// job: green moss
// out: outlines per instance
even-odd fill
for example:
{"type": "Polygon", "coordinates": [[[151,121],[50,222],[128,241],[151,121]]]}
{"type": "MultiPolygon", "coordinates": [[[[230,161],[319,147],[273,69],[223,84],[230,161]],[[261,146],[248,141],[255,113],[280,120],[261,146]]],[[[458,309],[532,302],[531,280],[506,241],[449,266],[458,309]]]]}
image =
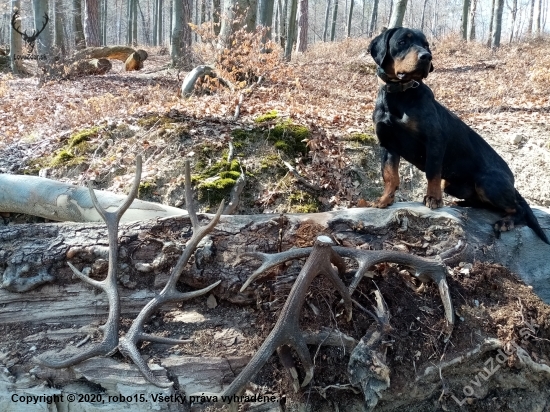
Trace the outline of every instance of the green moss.
{"type": "Polygon", "coordinates": [[[258,123],[266,122],[267,121],[272,120],[278,117],[278,113],[277,110],[272,110],[268,112],[262,115],[261,115],[254,119],[255,122],[258,123]]]}
{"type": "Polygon", "coordinates": [[[278,124],[272,129],[270,131],[268,139],[278,150],[280,150],[290,157],[295,158],[300,152],[303,156],[307,153],[307,148],[306,143],[310,136],[310,132],[308,128],[304,126],[295,124],[290,121],[286,121],[278,124]]]}
{"type": "Polygon", "coordinates": [[[239,177],[240,177],[241,173],[236,171],[225,171],[220,173],[220,177],[223,179],[232,179],[236,181],[239,177]]]}
{"type": "Polygon", "coordinates": [[[298,192],[291,193],[289,197],[290,205],[290,212],[297,213],[314,213],[319,212],[321,205],[319,201],[307,192],[303,191],[296,191],[298,192]]]}
{"type": "Polygon", "coordinates": [[[71,148],[77,147],[90,139],[90,137],[97,136],[100,129],[99,127],[92,127],[94,128],[86,129],[82,130],[75,133],[69,138],[68,143],[68,147],[71,148]]]}
{"type": "Polygon", "coordinates": [[[149,182],[141,182],[138,188],[138,198],[143,199],[152,197],[156,188],[156,184],[149,182]]]}
{"type": "Polygon", "coordinates": [[[62,149],[55,155],[50,164],[55,167],[55,166],[59,166],[70,161],[70,160],[74,159],[74,155],[69,151],[65,149],[62,149]]]}
{"type": "Polygon", "coordinates": [[[235,179],[229,178],[219,178],[215,178],[215,179],[200,183],[197,187],[198,191],[198,197],[199,201],[206,201],[211,205],[220,203],[225,197],[229,195],[236,181],[235,179]]]}
{"type": "Polygon", "coordinates": [[[376,137],[376,136],[370,134],[364,133],[353,133],[343,138],[346,140],[355,142],[360,143],[366,145],[376,145],[378,141],[376,137]]]}

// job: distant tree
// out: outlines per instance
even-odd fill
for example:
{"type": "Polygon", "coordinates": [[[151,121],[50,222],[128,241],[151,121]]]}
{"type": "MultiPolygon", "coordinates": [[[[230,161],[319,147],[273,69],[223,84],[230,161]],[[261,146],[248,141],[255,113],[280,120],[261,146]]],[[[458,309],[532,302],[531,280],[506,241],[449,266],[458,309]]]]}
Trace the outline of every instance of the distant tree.
{"type": "Polygon", "coordinates": [[[476,25],[475,20],[477,4],[477,0],[472,0],[471,3],[470,10],[468,28],[469,26],[468,35],[468,41],[474,41],[476,37],[476,25]]]}
{"type": "Polygon", "coordinates": [[[291,58],[292,50],[295,42],[296,36],[296,30],[297,4],[298,0],[289,0],[290,9],[289,14],[287,26],[287,37],[284,52],[284,60],[290,60],[291,58]]]}
{"type": "Polygon", "coordinates": [[[50,20],[47,25],[44,27],[45,18],[49,11],[49,7],[48,0],[33,0],[34,18],[35,30],[40,30],[43,26],[44,30],[41,32],[36,41],[36,52],[40,55],[44,55],[49,56],[51,51],[52,42],[51,29],[52,23],[50,20]]]}
{"type": "Polygon", "coordinates": [[[97,47],[101,45],[100,36],[100,7],[99,0],[85,0],[84,21],[84,30],[86,42],[86,47],[97,47]]]}
{"type": "Polygon", "coordinates": [[[72,0],[73,10],[73,27],[75,39],[75,45],[77,50],[83,49],[86,45],[85,41],[83,25],[82,20],[82,0],[72,0]]]}
{"type": "Polygon", "coordinates": [[[323,41],[325,42],[327,41],[328,33],[329,21],[331,5],[331,0],[327,0],[326,4],[325,19],[323,34],[323,41]]]}
{"type": "Polygon", "coordinates": [[[332,16],[331,33],[331,41],[334,41],[336,36],[336,25],[338,10],[338,0],[334,0],[334,4],[332,16]]]}
{"type": "Polygon", "coordinates": [[[192,0],[175,0],[173,4],[172,29],[172,34],[171,57],[173,65],[185,68],[190,68],[191,62],[191,52],[192,32],[189,23],[191,23],[192,15],[192,0]]]}
{"type": "Polygon", "coordinates": [[[528,35],[532,35],[533,30],[534,8],[535,10],[535,0],[531,0],[530,3],[530,10],[528,23],[527,28],[527,33],[528,35]]]}
{"type": "MultiPolygon", "coordinates": [[[[354,0],[350,0],[350,4],[348,17],[347,28],[347,37],[351,37],[352,18],[354,6],[354,0]]],[[[364,1],[366,0],[362,0],[364,1]]]]}
{"type": "Polygon", "coordinates": [[[378,17],[379,0],[374,0],[373,2],[373,6],[371,14],[370,24],[369,26],[368,35],[369,37],[373,36],[376,28],[378,17]]]}
{"type": "Polygon", "coordinates": [[[108,1],[106,0],[102,0],[101,5],[101,44],[105,46],[107,43],[107,7],[108,1]]]}
{"type": "Polygon", "coordinates": [[[264,27],[266,30],[262,43],[265,44],[266,41],[272,37],[273,14],[274,10],[274,1],[270,0],[259,0],[258,5],[258,25],[264,27]]]}
{"type": "MultiPolygon", "coordinates": [[[[424,30],[425,20],[426,11],[428,0],[424,0],[422,11],[421,21],[420,30],[422,31],[424,30]]],[[[477,0],[473,0],[475,1],[477,0]]]]}
{"type": "Polygon", "coordinates": [[[55,0],[55,45],[57,49],[62,54],[60,55],[65,55],[66,49],[65,51],[64,36],[63,37],[64,18],[62,0],[55,0]]]}
{"type": "Polygon", "coordinates": [[[537,18],[535,21],[535,33],[537,37],[541,35],[542,31],[542,1],[544,0],[538,0],[538,9],[537,18]]]}
{"type": "Polygon", "coordinates": [[[468,35],[468,23],[470,7],[470,0],[463,0],[462,16],[461,21],[461,36],[463,40],[467,40],[468,35]]]}
{"type": "Polygon", "coordinates": [[[403,25],[403,21],[406,10],[407,4],[407,0],[394,0],[393,6],[393,10],[391,16],[388,28],[400,27],[403,25]]]}
{"type": "Polygon", "coordinates": [[[494,21],[496,4],[496,0],[492,0],[491,13],[490,21],[489,26],[489,36],[487,42],[487,47],[491,47],[494,29],[494,21]]]}
{"type": "Polygon", "coordinates": [[[504,0],[496,0],[494,20],[494,30],[491,44],[491,48],[495,49],[500,47],[501,34],[502,28],[502,19],[504,4],[504,0]]]}
{"type": "Polygon", "coordinates": [[[510,31],[509,43],[512,43],[514,35],[514,30],[516,21],[517,13],[517,0],[512,0],[511,5],[509,3],[508,6],[510,10],[511,19],[510,28],[511,26],[510,31]]]}
{"type": "Polygon", "coordinates": [[[297,51],[302,53],[306,51],[307,49],[308,25],[308,0],[300,0],[298,23],[297,49],[297,51]]]}
{"type": "MultiPolygon", "coordinates": [[[[15,31],[11,26],[10,28],[10,46],[11,68],[12,72],[16,74],[26,73],[25,72],[21,59],[15,59],[15,55],[22,55],[22,38],[20,34],[15,31]]],[[[11,16],[15,15],[16,11],[20,10],[20,0],[11,0],[11,16]]],[[[21,18],[22,17],[18,16],[15,22],[17,27],[21,27],[21,18]]]]}

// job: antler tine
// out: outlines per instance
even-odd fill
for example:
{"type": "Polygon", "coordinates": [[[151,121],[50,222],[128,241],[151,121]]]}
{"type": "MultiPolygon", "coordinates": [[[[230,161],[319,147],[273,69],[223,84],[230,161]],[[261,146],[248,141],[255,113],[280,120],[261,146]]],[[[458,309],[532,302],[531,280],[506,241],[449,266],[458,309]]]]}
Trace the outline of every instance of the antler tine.
{"type": "Polygon", "coordinates": [[[109,264],[107,276],[103,281],[98,281],[88,278],[68,262],[69,267],[78,278],[95,287],[100,289],[106,293],[108,299],[109,309],[108,319],[104,325],[100,328],[104,333],[104,338],[100,343],[81,353],[73,357],[59,361],[37,357],[38,361],[45,366],[58,369],[72,366],[92,357],[102,355],[107,355],[116,350],[118,343],[118,337],[120,310],[120,300],[117,287],[116,273],[118,257],[118,227],[120,219],[126,210],[136,197],[141,175],[141,158],[139,155],[136,160],[136,172],[133,186],[124,203],[115,212],[107,212],[99,203],[91,187],[89,187],[90,194],[92,201],[98,212],[101,215],[107,226],[109,245],[109,264]]]}
{"type": "Polygon", "coordinates": [[[311,246],[306,248],[300,248],[287,250],[287,251],[274,254],[268,254],[260,252],[249,252],[243,253],[241,257],[251,257],[256,259],[262,261],[262,265],[251,275],[248,278],[239,291],[242,292],[254,281],[262,274],[268,270],[287,261],[295,259],[302,258],[309,256],[313,248],[311,246]]]}
{"type": "Polygon", "coordinates": [[[427,277],[437,283],[445,311],[446,320],[453,326],[455,320],[453,307],[446,278],[446,267],[442,262],[396,251],[383,250],[373,251],[361,250],[342,247],[335,247],[334,249],[339,255],[354,259],[359,263],[359,267],[349,288],[350,294],[353,293],[369,267],[382,262],[391,262],[401,264],[415,269],[415,276],[423,282],[427,282],[427,277]]]}
{"type": "Polygon", "coordinates": [[[283,307],[279,317],[273,329],[259,349],[247,365],[224,392],[220,395],[222,400],[230,401],[232,396],[238,393],[249,382],[268,360],[272,353],[277,350],[283,364],[289,371],[293,379],[295,388],[300,386],[295,368],[288,355],[288,346],[294,347],[306,372],[304,379],[301,386],[306,386],[311,380],[313,376],[313,365],[307,345],[299,326],[300,314],[311,282],[320,274],[327,275],[344,299],[345,308],[348,313],[348,319],[351,318],[352,304],[351,297],[347,289],[339,277],[338,273],[343,274],[345,267],[344,262],[333,249],[331,239],[325,236],[319,236],[316,241],[309,256],[295,282],[283,307]],[[334,269],[333,264],[337,267],[338,271],[334,269]]]}
{"type": "Polygon", "coordinates": [[[169,344],[177,344],[188,343],[190,340],[180,340],[153,336],[143,332],[144,324],[154,312],[167,302],[185,301],[205,294],[219,285],[221,280],[201,290],[185,293],[177,291],[176,285],[184,269],[199,243],[205,236],[211,232],[219,221],[225,203],[222,201],[216,214],[206,226],[200,226],[193,206],[190,173],[189,161],[185,162],[185,183],[186,203],[193,230],[193,234],[190,240],[186,243],[185,248],[173,269],[166,285],[161,292],[146,305],[134,320],[125,337],[121,338],[118,346],[121,353],[130,358],[148,381],[157,386],[163,388],[171,387],[173,382],[164,383],[154,376],[137,348],[137,343],[141,341],[159,342],[169,344]]]}

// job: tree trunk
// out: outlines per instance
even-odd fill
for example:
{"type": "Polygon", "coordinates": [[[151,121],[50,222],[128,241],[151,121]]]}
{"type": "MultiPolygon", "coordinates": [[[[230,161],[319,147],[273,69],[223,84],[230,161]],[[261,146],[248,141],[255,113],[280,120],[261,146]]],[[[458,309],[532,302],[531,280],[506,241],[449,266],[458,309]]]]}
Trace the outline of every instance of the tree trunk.
{"type": "Polygon", "coordinates": [[[512,0],[512,4],[510,8],[511,16],[510,35],[509,39],[509,43],[512,43],[514,35],[514,30],[516,21],[517,13],[517,0],[512,0]]]}
{"type": "Polygon", "coordinates": [[[502,27],[502,19],[504,4],[504,0],[496,0],[496,5],[494,21],[494,31],[492,39],[491,48],[495,49],[500,47],[500,43],[502,27]]]}
{"type": "Polygon", "coordinates": [[[540,37],[542,32],[541,28],[542,26],[542,1],[544,0],[538,0],[538,8],[537,17],[535,21],[536,22],[535,29],[535,33],[537,37],[540,37]]]}
{"type": "Polygon", "coordinates": [[[403,23],[404,16],[406,12],[407,0],[394,0],[393,6],[393,10],[388,28],[402,27],[403,23]]]}
{"type": "Polygon", "coordinates": [[[265,34],[262,39],[262,43],[264,46],[266,42],[272,38],[273,15],[274,9],[274,1],[270,0],[260,0],[258,8],[258,24],[266,29],[265,34]]]}
{"type": "Polygon", "coordinates": [[[324,24],[323,37],[323,41],[326,42],[327,40],[329,29],[329,23],[331,4],[331,0],[327,0],[326,5],[325,20],[324,24]]]}
{"type": "Polygon", "coordinates": [[[108,0],[103,0],[102,3],[101,19],[102,23],[101,40],[101,44],[104,46],[108,45],[107,44],[107,30],[108,24],[107,26],[108,6],[108,0]]]}
{"type": "Polygon", "coordinates": [[[290,3],[290,7],[287,26],[287,37],[285,46],[284,59],[290,62],[294,44],[296,39],[296,26],[297,8],[298,0],[288,0],[290,3]]]}
{"type": "MultiPolygon", "coordinates": [[[[425,18],[426,11],[427,5],[428,0],[424,0],[422,12],[421,22],[421,26],[420,30],[422,31],[424,30],[425,18]]],[[[475,1],[477,0],[472,0],[475,1]]]]}
{"type": "Polygon", "coordinates": [[[528,35],[532,35],[533,30],[534,8],[535,10],[535,0],[531,0],[530,3],[529,19],[528,20],[527,33],[528,35]]]}
{"type": "Polygon", "coordinates": [[[470,0],[463,0],[462,18],[461,21],[461,36],[464,41],[468,40],[467,39],[468,27],[468,20],[470,9],[470,0]]]}
{"type": "Polygon", "coordinates": [[[373,0],[373,5],[370,22],[368,34],[369,37],[372,37],[375,33],[376,28],[377,24],[378,12],[379,4],[379,0],[373,0]]]}
{"type": "Polygon", "coordinates": [[[474,41],[476,37],[476,26],[475,22],[477,3],[478,0],[472,0],[471,5],[471,9],[470,11],[469,22],[468,41],[474,41]]]}
{"type": "Polygon", "coordinates": [[[163,12],[164,14],[163,6],[164,0],[156,0],[157,7],[158,11],[157,16],[157,42],[159,46],[163,46],[164,42],[164,27],[163,12]]]}
{"type": "Polygon", "coordinates": [[[334,0],[334,4],[332,16],[331,31],[331,42],[335,41],[336,35],[336,24],[338,12],[338,4],[339,0],[334,0]]]}
{"type": "Polygon", "coordinates": [[[137,46],[139,40],[138,39],[138,4],[139,0],[133,0],[132,3],[132,28],[131,26],[132,32],[132,44],[133,46],[137,46]]]}
{"type": "Polygon", "coordinates": [[[100,7],[99,0],[85,0],[84,21],[84,30],[86,41],[86,47],[99,47],[101,43],[100,38],[100,7]]]}
{"type": "Polygon", "coordinates": [[[153,2],[153,15],[152,17],[153,21],[152,40],[153,46],[158,46],[158,15],[160,11],[158,7],[158,2],[159,1],[155,0],[153,2]]]}
{"type": "Polygon", "coordinates": [[[171,39],[171,58],[173,66],[179,66],[181,61],[182,55],[182,30],[183,8],[183,0],[175,0],[173,3],[172,18],[171,39]]]}
{"type": "Polygon", "coordinates": [[[87,46],[86,45],[82,20],[82,0],[73,0],[72,5],[73,3],[73,25],[75,40],[75,44],[77,51],[87,46]]]}
{"type": "Polygon", "coordinates": [[[495,17],[496,3],[497,0],[492,0],[491,13],[490,17],[489,32],[489,36],[487,42],[487,47],[491,47],[492,39],[493,38],[494,26],[495,17]]]}
{"type": "Polygon", "coordinates": [[[63,28],[64,26],[64,20],[62,0],[55,0],[55,46],[62,56],[64,56],[66,52],[64,40],[63,28]]]}
{"type": "MultiPolygon", "coordinates": [[[[48,0],[33,0],[34,18],[35,30],[40,30],[43,26],[44,29],[37,38],[35,45],[37,54],[42,56],[51,57],[52,36],[51,33],[52,23],[51,19],[45,27],[44,27],[45,15],[49,13],[49,9],[48,0]]],[[[40,62],[45,61],[42,59],[37,60],[40,62]]]]}
{"type": "Polygon", "coordinates": [[[298,25],[298,29],[297,52],[303,53],[307,50],[308,32],[308,0],[299,0],[300,4],[299,16],[298,25]]]}
{"type": "Polygon", "coordinates": [[[351,0],[350,3],[349,13],[348,17],[347,28],[347,36],[348,38],[351,37],[352,18],[354,6],[354,0],[351,0]]]}
{"type": "MultiPolygon", "coordinates": [[[[22,74],[26,72],[23,66],[23,60],[15,57],[23,55],[22,42],[22,38],[10,25],[10,51],[11,69],[14,74],[22,74]]],[[[13,16],[16,11],[20,9],[20,0],[11,0],[11,16],[13,16]]],[[[16,23],[18,27],[21,27],[21,17],[19,16],[16,23]]]]}
{"type": "Polygon", "coordinates": [[[235,12],[236,0],[222,0],[222,9],[220,17],[221,22],[220,31],[218,38],[218,49],[223,50],[229,47],[230,43],[230,39],[232,32],[232,23],[235,17],[234,11],[235,12]]]}

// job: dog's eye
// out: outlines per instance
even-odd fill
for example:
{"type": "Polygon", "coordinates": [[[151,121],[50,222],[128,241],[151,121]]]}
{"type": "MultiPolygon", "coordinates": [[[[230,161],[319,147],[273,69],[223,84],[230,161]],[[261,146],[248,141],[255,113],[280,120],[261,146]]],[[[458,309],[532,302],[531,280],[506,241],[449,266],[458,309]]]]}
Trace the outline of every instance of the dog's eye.
{"type": "Polygon", "coordinates": [[[406,43],[405,40],[399,40],[397,44],[400,46],[404,45],[406,43]]]}

